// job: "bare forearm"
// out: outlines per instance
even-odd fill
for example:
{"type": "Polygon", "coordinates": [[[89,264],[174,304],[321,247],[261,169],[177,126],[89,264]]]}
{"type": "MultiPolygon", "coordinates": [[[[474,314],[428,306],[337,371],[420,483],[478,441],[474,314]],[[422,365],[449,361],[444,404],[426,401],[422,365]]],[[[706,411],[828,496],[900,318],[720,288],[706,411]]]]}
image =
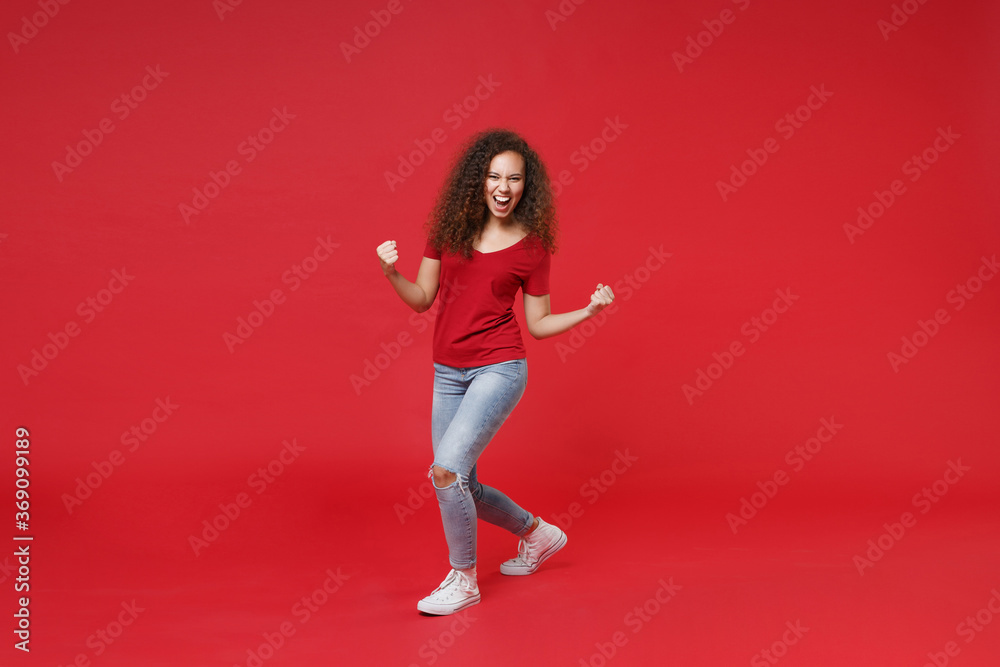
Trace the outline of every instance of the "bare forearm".
{"type": "Polygon", "coordinates": [[[569,330],[593,316],[588,308],[584,308],[578,310],[561,313],[551,313],[540,319],[533,325],[531,333],[536,339],[543,339],[563,333],[569,330]]]}
{"type": "Polygon", "coordinates": [[[408,280],[394,269],[386,274],[386,278],[404,303],[417,312],[424,312],[431,306],[428,296],[420,286],[408,280]]]}

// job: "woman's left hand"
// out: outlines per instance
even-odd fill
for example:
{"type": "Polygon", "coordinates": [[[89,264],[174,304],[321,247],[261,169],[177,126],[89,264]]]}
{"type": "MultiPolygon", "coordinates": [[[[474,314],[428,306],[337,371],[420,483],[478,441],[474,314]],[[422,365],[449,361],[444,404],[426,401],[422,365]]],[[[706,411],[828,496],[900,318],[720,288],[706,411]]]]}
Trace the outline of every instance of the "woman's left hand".
{"type": "Polygon", "coordinates": [[[612,303],[614,299],[614,295],[609,285],[598,284],[597,288],[591,297],[591,301],[586,309],[589,316],[595,315],[612,303]]]}

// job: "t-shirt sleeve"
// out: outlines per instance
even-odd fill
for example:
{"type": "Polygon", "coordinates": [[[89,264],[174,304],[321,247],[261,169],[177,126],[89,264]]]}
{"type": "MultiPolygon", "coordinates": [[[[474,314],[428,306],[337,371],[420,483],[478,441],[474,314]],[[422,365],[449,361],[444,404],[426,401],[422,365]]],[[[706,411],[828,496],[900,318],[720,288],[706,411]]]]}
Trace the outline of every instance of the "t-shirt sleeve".
{"type": "Polygon", "coordinates": [[[441,260],[441,254],[434,247],[432,242],[430,238],[428,238],[426,244],[423,256],[432,259],[441,260]]]}
{"type": "Polygon", "coordinates": [[[549,284],[550,260],[550,253],[546,252],[543,257],[531,273],[527,277],[522,288],[522,293],[534,296],[543,296],[550,293],[549,284]]]}

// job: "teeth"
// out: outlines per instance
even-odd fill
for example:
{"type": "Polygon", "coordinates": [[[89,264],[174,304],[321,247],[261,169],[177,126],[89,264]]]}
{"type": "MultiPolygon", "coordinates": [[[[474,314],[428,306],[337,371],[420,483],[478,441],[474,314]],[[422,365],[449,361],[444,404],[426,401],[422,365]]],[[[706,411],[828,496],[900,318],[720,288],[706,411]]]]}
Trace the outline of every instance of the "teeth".
{"type": "Polygon", "coordinates": [[[496,196],[495,198],[494,196],[495,201],[500,204],[505,204],[509,202],[510,201],[510,197],[502,197],[496,196]]]}

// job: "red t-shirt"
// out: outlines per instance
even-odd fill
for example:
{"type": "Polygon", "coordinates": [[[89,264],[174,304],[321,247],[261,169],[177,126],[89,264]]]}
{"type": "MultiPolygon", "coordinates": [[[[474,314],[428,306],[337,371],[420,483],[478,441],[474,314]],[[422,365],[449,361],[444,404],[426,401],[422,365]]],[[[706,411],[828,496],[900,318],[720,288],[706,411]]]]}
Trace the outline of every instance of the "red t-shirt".
{"type": "Polygon", "coordinates": [[[433,343],[433,362],[459,368],[466,368],[525,358],[526,353],[518,324],[512,309],[518,288],[528,295],[541,296],[549,293],[550,254],[538,243],[527,237],[500,251],[484,253],[474,250],[472,258],[466,260],[459,255],[438,252],[428,238],[424,254],[428,258],[441,260],[440,288],[436,298],[438,304],[433,343]]]}

